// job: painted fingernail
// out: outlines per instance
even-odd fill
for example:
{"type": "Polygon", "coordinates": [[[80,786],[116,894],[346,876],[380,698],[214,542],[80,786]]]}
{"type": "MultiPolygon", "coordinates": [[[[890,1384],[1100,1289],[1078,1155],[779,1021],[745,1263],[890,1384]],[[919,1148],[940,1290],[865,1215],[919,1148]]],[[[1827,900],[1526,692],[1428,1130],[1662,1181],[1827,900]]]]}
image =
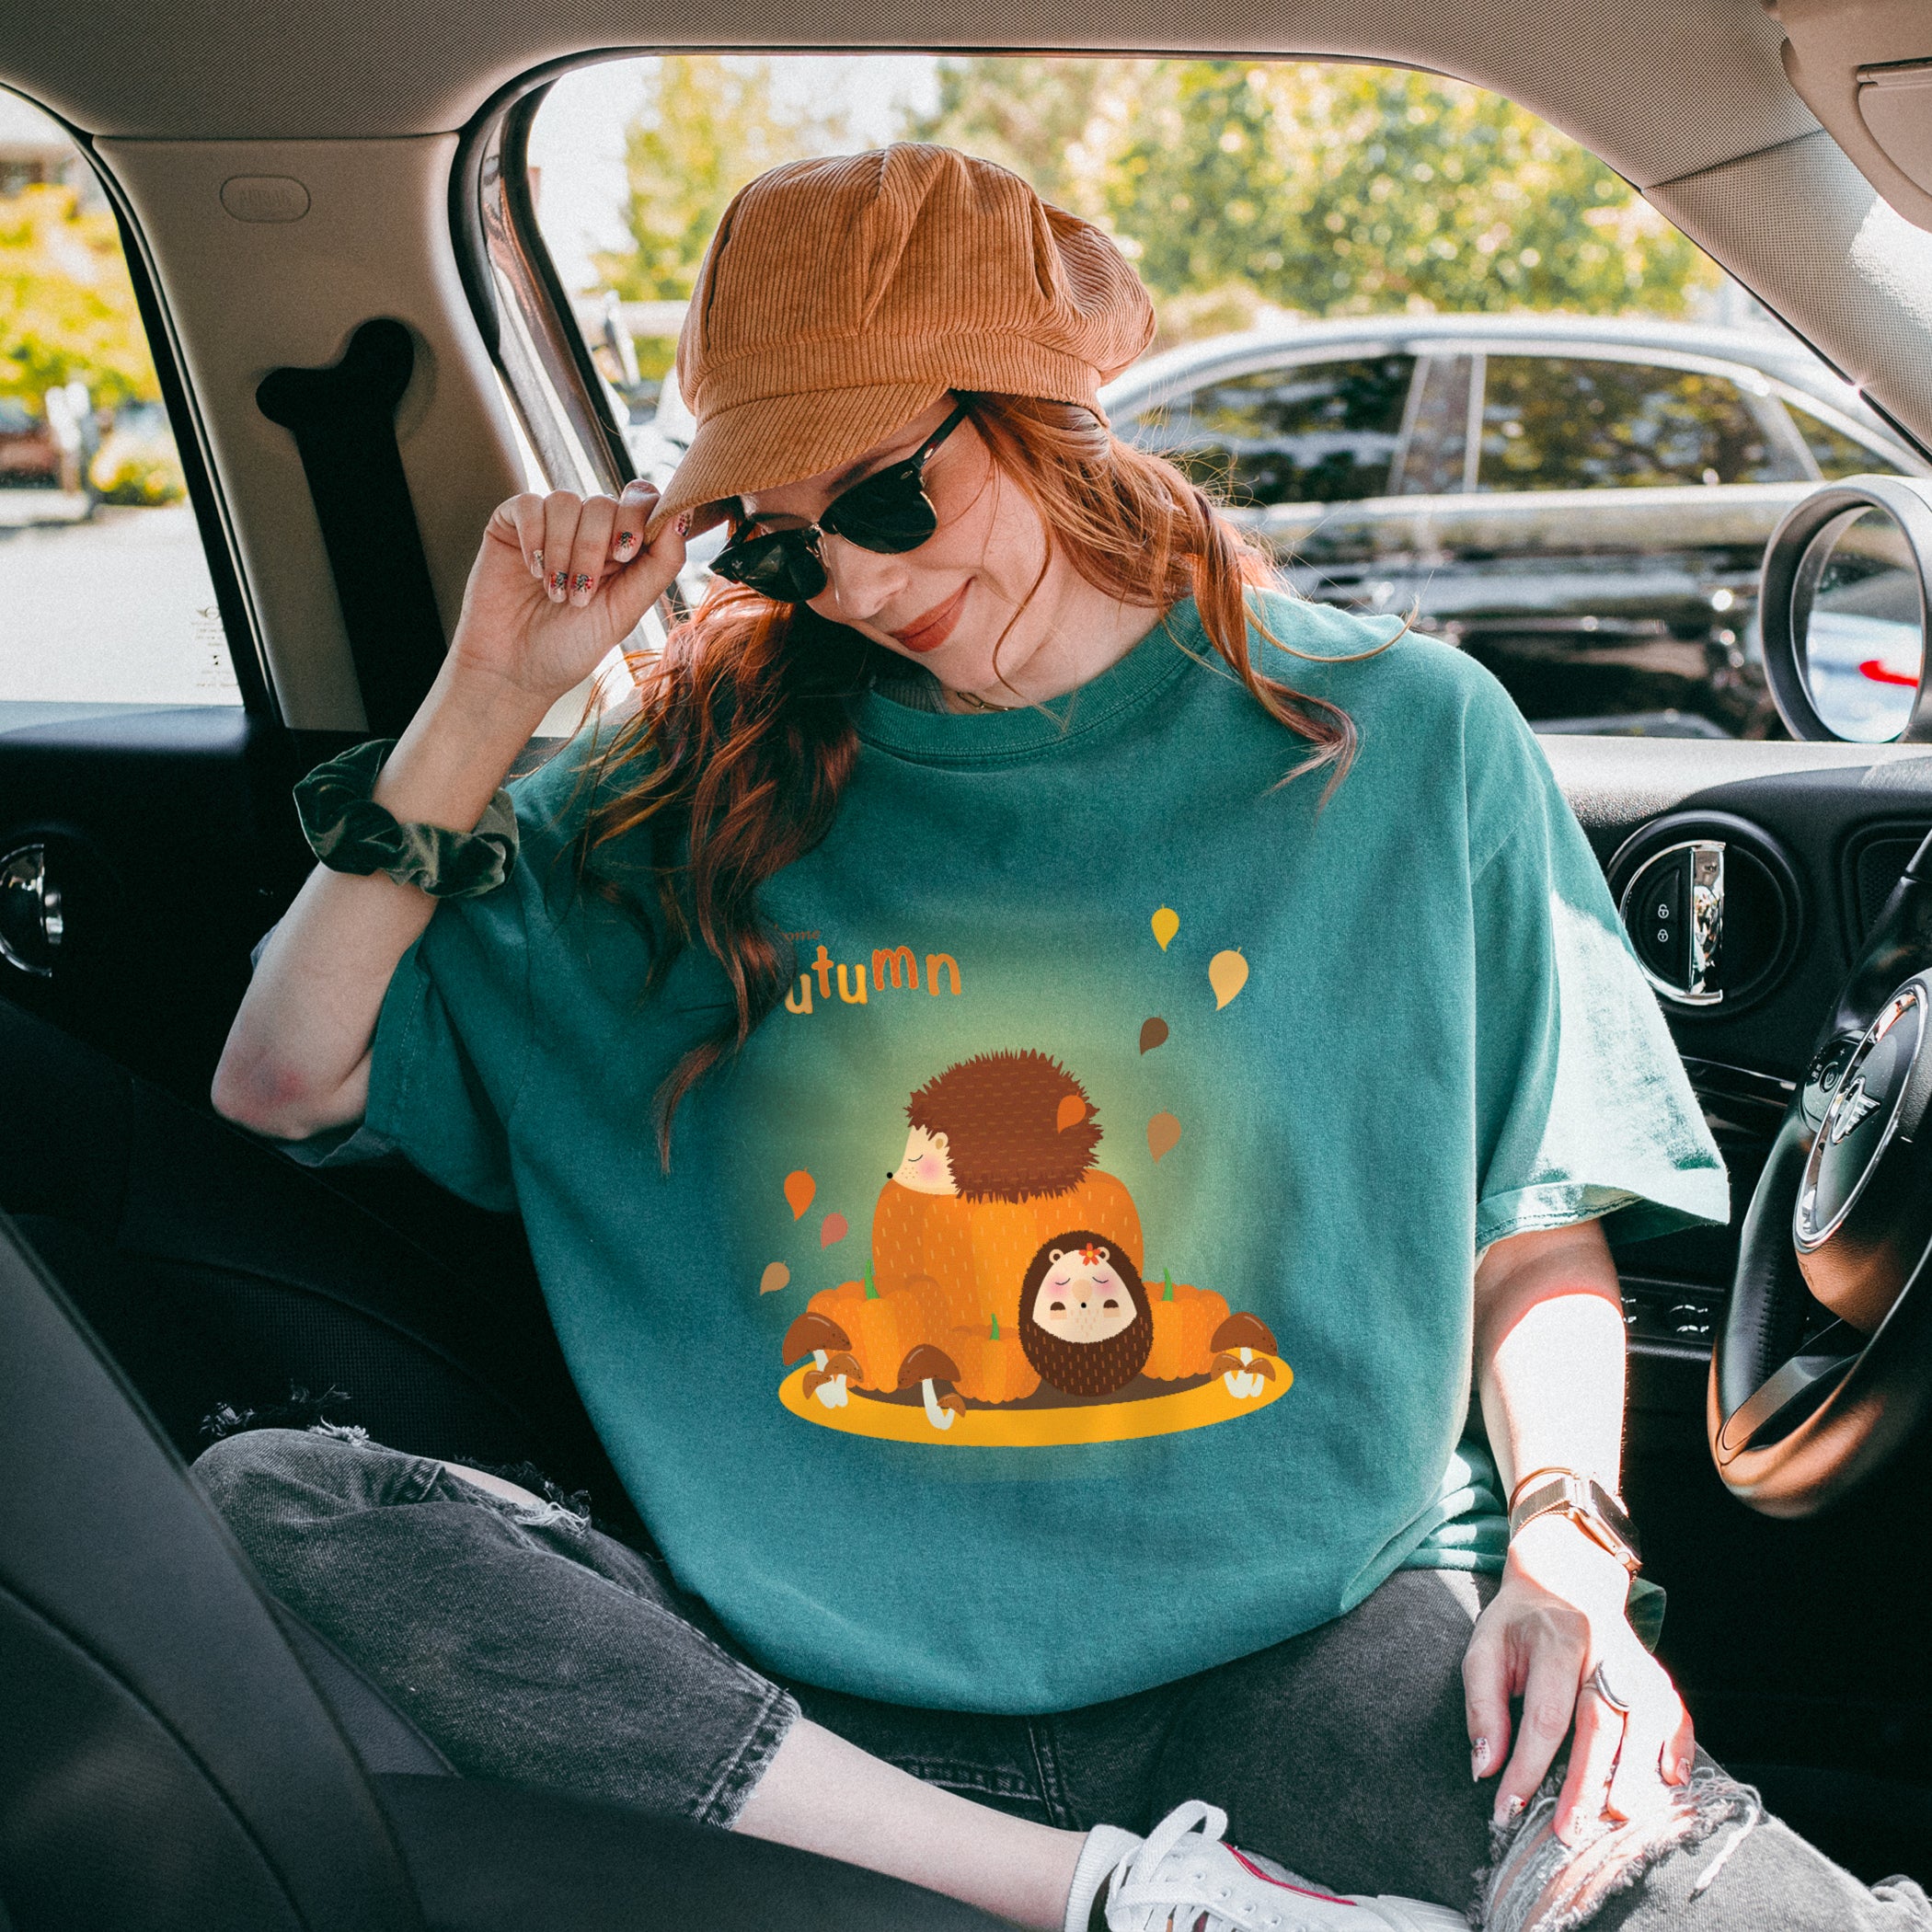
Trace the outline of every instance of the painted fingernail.
{"type": "Polygon", "coordinates": [[[566,593],[568,581],[566,572],[559,570],[550,576],[548,587],[550,597],[556,601],[562,601],[566,593]]]}
{"type": "Polygon", "coordinates": [[[1487,1768],[1489,1748],[1489,1740],[1485,1737],[1478,1737],[1473,1742],[1471,1750],[1471,1763],[1472,1779],[1479,1781],[1487,1768]]]}
{"type": "Polygon", "coordinates": [[[540,548],[532,553],[531,565],[532,574],[540,580],[545,574],[544,551],[540,548]]]}
{"type": "Polygon", "coordinates": [[[1514,1823],[1525,1810],[1525,1801],[1519,1796],[1512,1795],[1500,1806],[1495,1815],[1497,1823],[1506,1826],[1514,1823]]]}
{"type": "Polygon", "coordinates": [[[676,522],[676,533],[681,536],[687,535],[691,524],[691,515],[688,512],[680,515],[676,522]]]}
{"type": "Polygon", "coordinates": [[[620,534],[616,541],[615,548],[620,557],[626,554],[634,546],[636,540],[634,533],[627,531],[620,534]]]}
{"type": "Polygon", "coordinates": [[[587,603],[593,581],[587,573],[579,573],[574,580],[573,593],[575,599],[579,604],[587,603]]]}

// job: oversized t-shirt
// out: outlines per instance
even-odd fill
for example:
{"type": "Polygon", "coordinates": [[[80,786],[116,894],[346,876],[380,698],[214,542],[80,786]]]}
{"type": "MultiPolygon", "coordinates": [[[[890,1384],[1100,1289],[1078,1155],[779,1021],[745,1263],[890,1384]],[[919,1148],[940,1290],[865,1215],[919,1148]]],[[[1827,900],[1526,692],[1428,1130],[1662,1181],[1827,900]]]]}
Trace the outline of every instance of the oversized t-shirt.
{"type": "Polygon", "coordinates": [[[1500,1237],[1604,1214],[1631,1236],[1727,1213],[1722,1167],[1590,850],[1523,720],[1492,678],[1450,647],[1392,628],[1270,593],[1251,648],[1261,669],[1353,718],[1360,751],[1324,803],[1325,772],[1283,780],[1309,746],[1262,712],[1181,604],[1114,666],[1060,701],[992,716],[932,713],[871,691],[850,701],[861,747],[829,837],[768,884],[763,901],[789,953],[785,1000],[678,1111],[670,1172],[660,1169],[652,1098],[678,1058],[731,1011],[719,963],[694,947],[647,1000],[648,941],[632,918],[575,886],[567,846],[591,796],[581,741],[515,788],[523,849],[503,890],[442,908],[397,971],[380,1016],[362,1151],[386,1145],[472,1202],[522,1213],[563,1351],[611,1458],[677,1576],[767,1668],[816,1685],[914,1706],[1038,1713],[1115,1697],[1262,1648],[1343,1613],[1404,1562],[1471,1562],[1500,1546],[1492,1471],[1467,1447],[1474,1263],[1500,1237]]]}

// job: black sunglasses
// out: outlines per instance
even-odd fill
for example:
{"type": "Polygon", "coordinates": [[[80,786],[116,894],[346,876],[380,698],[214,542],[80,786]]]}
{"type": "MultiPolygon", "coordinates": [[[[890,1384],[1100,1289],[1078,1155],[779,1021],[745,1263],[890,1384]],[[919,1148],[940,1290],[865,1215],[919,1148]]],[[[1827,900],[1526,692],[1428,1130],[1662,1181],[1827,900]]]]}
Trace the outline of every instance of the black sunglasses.
{"type": "Polygon", "coordinates": [[[822,594],[829,582],[819,546],[822,536],[835,535],[872,553],[893,555],[912,551],[931,537],[937,526],[937,512],[923,489],[922,474],[926,461],[968,414],[960,405],[912,455],[857,483],[837,496],[811,525],[733,540],[711,560],[711,570],[777,602],[806,603],[822,594]]]}

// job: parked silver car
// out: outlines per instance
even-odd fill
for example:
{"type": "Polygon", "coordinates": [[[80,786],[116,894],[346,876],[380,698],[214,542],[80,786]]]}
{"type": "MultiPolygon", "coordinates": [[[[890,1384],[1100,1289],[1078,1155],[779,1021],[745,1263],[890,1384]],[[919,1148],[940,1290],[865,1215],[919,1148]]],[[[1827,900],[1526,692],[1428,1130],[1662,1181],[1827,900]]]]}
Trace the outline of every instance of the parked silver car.
{"type": "MultiPolygon", "coordinates": [[[[1765,540],[1784,512],[1819,480],[1868,472],[1926,473],[1926,466],[1828,368],[1792,337],[1639,319],[1462,315],[1356,318],[1217,338],[1143,361],[1110,386],[1104,399],[1121,433],[1177,458],[1200,482],[1229,497],[1305,594],[1359,609],[1401,611],[1489,665],[1540,729],[1736,736],[1780,733],[1759,666],[1754,619],[1756,572],[1765,540]]],[[[1845,686],[1843,709],[1876,737],[1918,673],[1891,640],[1846,632],[1826,674],[1845,686]]]]}

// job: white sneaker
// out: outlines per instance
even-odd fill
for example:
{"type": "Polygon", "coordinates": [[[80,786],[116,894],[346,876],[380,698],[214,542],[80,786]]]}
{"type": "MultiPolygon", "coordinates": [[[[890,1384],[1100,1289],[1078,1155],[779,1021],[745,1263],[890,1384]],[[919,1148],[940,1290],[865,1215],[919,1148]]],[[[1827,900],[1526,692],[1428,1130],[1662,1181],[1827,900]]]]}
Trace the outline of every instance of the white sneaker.
{"type": "Polygon", "coordinates": [[[1103,1882],[1098,1903],[1108,1932],[1467,1932],[1464,1915],[1439,1905],[1399,1898],[1334,1894],[1311,1884],[1272,1862],[1223,1843],[1228,1819],[1223,1811],[1196,1800],[1177,1807],[1137,1846],[1123,1854],[1103,1882]]]}

